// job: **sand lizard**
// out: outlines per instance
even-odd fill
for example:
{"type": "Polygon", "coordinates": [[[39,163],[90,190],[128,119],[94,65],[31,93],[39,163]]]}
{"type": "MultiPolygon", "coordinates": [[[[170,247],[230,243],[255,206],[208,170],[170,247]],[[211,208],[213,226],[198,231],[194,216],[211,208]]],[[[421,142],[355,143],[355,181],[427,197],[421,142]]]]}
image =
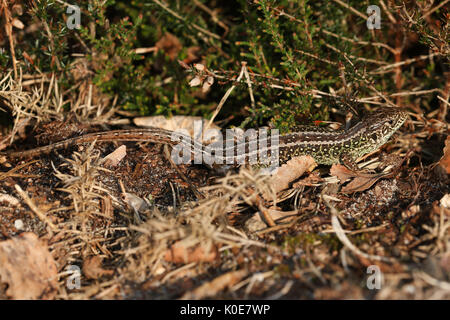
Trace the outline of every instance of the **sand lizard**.
{"type": "MultiPolygon", "coordinates": [[[[349,129],[332,130],[315,126],[301,126],[294,132],[279,136],[279,142],[276,148],[280,165],[292,158],[302,155],[311,155],[318,164],[330,165],[336,163],[353,162],[358,158],[377,149],[388,141],[391,136],[404,122],[407,116],[406,112],[394,108],[382,107],[370,113],[349,129]]],[[[172,140],[173,131],[157,128],[147,128],[145,129],[115,130],[87,134],[33,149],[22,151],[7,151],[0,154],[13,158],[19,158],[32,157],[50,153],[59,149],[64,149],[77,144],[95,141],[141,141],[172,145],[180,143],[172,140]]],[[[221,163],[243,163],[236,160],[245,160],[249,153],[248,141],[244,141],[244,154],[239,155],[233,149],[232,155],[227,157],[226,151],[221,163]]],[[[190,146],[193,152],[205,152],[205,145],[193,139],[190,146]]],[[[270,153],[276,149],[271,146],[267,137],[267,149],[270,153]]],[[[232,147],[237,150],[238,143],[232,147]]]]}

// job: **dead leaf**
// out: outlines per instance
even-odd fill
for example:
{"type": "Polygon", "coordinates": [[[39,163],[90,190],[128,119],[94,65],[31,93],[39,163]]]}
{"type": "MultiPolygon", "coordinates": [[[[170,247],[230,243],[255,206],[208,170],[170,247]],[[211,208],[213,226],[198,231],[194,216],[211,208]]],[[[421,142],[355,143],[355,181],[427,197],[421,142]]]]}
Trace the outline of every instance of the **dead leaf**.
{"type": "Polygon", "coordinates": [[[57,281],[57,268],[54,260],[48,249],[47,245],[42,241],[33,233],[28,232],[6,241],[0,242],[0,276],[1,282],[6,282],[9,286],[6,292],[8,296],[14,299],[51,299],[56,295],[57,281]]]}
{"type": "Polygon", "coordinates": [[[148,209],[147,203],[141,198],[134,194],[125,192],[126,193],[123,193],[121,199],[125,202],[132,208],[133,208],[138,211],[144,210],[148,209]]]}
{"type": "Polygon", "coordinates": [[[441,206],[445,208],[450,209],[450,194],[447,194],[443,196],[440,200],[440,202],[441,206]]]}
{"type": "Polygon", "coordinates": [[[12,24],[14,27],[22,30],[24,27],[24,25],[19,19],[15,18],[12,20],[12,24]]]}
{"type": "Polygon", "coordinates": [[[23,8],[21,4],[14,4],[12,7],[11,11],[16,14],[20,16],[23,14],[23,8]]]}
{"type": "Polygon", "coordinates": [[[342,188],[341,191],[344,193],[348,193],[361,192],[366,190],[373,186],[382,176],[375,176],[373,177],[355,177],[355,179],[342,188]]]}
{"type": "Polygon", "coordinates": [[[82,268],[83,273],[87,278],[92,279],[97,279],[104,275],[109,275],[109,276],[114,274],[114,270],[107,270],[102,268],[102,258],[98,256],[91,256],[84,261],[82,268]]]}
{"type": "Polygon", "coordinates": [[[181,43],[177,37],[170,33],[166,32],[163,36],[155,45],[158,49],[163,50],[169,57],[172,62],[176,57],[177,59],[178,54],[182,48],[182,44],[181,43]]]}
{"type": "Polygon", "coordinates": [[[26,51],[23,51],[22,54],[25,59],[32,65],[34,65],[34,60],[30,57],[26,51]]]}
{"type": "MultiPolygon", "coordinates": [[[[142,127],[156,127],[172,131],[183,129],[187,130],[189,134],[197,139],[199,139],[203,129],[209,124],[209,120],[201,117],[195,116],[189,116],[180,115],[167,118],[163,116],[157,116],[137,117],[133,119],[134,125],[142,127]]],[[[220,127],[213,123],[208,127],[211,129],[220,130],[220,127]]],[[[209,132],[207,131],[203,134],[205,135],[209,132]]],[[[217,140],[211,139],[215,142],[217,140]]]]}
{"type": "Polygon", "coordinates": [[[290,183],[298,178],[305,172],[312,169],[310,168],[317,165],[314,160],[311,156],[301,156],[299,157],[295,157],[290,160],[285,164],[278,168],[276,172],[272,175],[271,180],[272,186],[273,184],[276,193],[280,191],[288,188],[290,183]]]}
{"type": "Polygon", "coordinates": [[[111,153],[104,157],[105,165],[111,166],[113,167],[117,166],[120,162],[126,155],[126,146],[124,145],[122,145],[119,147],[111,153]]]}
{"type": "Polygon", "coordinates": [[[355,172],[352,171],[343,165],[337,164],[333,164],[330,170],[330,174],[337,177],[340,181],[342,183],[343,183],[351,178],[356,177],[355,172]]]}
{"type": "MultiPolygon", "coordinates": [[[[261,211],[259,211],[249,219],[245,223],[246,228],[251,232],[256,232],[267,227],[272,225],[268,224],[265,217],[261,211]]],[[[281,221],[285,222],[290,220],[293,218],[298,216],[298,210],[284,211],[278,210],[270,208],[266,209],[266,215],[270,216],[270,219],[275,222],[275,223],[281,221]]]]}
{"type": "Polygon", "coordinates": [[[181,242],[177,242],[169,248],[166,252],[164,258],[166,261],[176,263],[206,262],[213,262],[218,256],[218,250],[216,246],[212,245],[208,252],[205,252],[205,248],[201,245],[198,245],[194,247],[188,248],[181,242]]]}
{"type": "Polygon", "coordinates": [[[370,188],[375,183],[387,174],[368,174],[359,172],[355,172],[349,169],[343,165],[335,164],[330,170],[331,175],[335,176],[343,183],[351,178],[355,178],[349,183],[340,190],[344,193],[348,193],[361,192],[366,190],[370,188]]]}

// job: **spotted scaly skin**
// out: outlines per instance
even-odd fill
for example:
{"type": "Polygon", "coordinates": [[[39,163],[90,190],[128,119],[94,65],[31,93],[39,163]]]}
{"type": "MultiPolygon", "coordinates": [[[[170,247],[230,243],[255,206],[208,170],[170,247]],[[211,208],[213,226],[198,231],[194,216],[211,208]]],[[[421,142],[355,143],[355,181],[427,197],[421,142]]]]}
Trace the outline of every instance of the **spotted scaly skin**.
{"type": "Polygon", "coordinates": [[[280,137],[280,163],[284,163],[293,157],[304,155],[309,155],[313,157],[318,164],[331,165],[337,163],[342,163],[345,158],[354,161],[364,155],[374,151],[386,143],[393,134],[400,128],[407,118],[407,113],[397,109],[384,107],[386,108],[380,108],[368,115],[348,130],[337,130],[323,129],[315,127],[304,128],[300,131],[285,135],[280,137]]]}
{"type": "MultiPolygon", "coordinates": [[[[279,165],[283,164],[294,157],[305,155],[312,156],[318,164],[330,165],[336,163],[352,162],[364,155],[376,150],[388,141],[394,132],[398,130],[407,118],[407,114],[399,109],[384,107],[380,108],[366,116],[359,122],[347,130],[333,130],[310,126],[299,126],[295,132],[280,136],[278,146],[271,146],[271,141],[268,137],[264,140],[260,136],[258,141],[265,140],[266,146],[262,148],[258,148],[258,152],[266,151],[269,156],[273,153],[278,153],[279,165]]],[[[30,150],[7,152],[0,153],[11,158],[22,158],[39,156],[50,153],[59,149],[65,149],[73,145],[95,141],[99,142],[106,141],[141,141],[173,145],[181,143],[190,149],[193,154],[198,153],[206,154],[205,147],[202,143],[191,139],[188,134],[176,133],[182,140],[173,140],[174,131],[157,128],[150,128],[146,129],[116,130],[88,134],[30,150]]],[[[230,165],[239,165],[247,162],[251,155],[255,155],[255,151],[249,147],[249,140],[244,140],[223,149],[223,156],[217,156],[216,163],[230,165]],[[244,152],[239,153],[239,149],[244,152]]],[[[264,166],[258,159],[256,165],[258,167],[264,166]]],[[[257,134],[250,140],[258,138],[257,134]]]]}

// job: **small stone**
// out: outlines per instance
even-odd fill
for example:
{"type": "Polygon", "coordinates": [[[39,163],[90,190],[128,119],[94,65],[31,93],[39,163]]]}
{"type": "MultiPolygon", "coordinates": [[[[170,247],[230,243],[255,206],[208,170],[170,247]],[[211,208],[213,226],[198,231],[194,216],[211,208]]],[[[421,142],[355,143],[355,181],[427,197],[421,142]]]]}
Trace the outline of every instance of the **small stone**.
{"type": "Polygon", "coordinates": [[[445,196],[441,198],[440,202],[441,206],[444,206],[442,207],[446,208],[450,209],[450,194],[446,194],[445,196]]]}
{"type": "Polygon", "coordinates": [[[14,225],[17,230],[24,230],[24,224],[22,220],[20,219],[18,219],[14,221],[14,225]]]}

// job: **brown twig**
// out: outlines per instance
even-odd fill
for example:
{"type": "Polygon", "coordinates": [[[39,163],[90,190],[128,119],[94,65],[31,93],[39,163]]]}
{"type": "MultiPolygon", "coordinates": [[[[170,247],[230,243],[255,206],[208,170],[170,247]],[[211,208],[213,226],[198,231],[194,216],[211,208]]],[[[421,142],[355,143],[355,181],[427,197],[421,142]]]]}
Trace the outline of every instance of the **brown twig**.
{"type": "Polygon", "coordinates": [[[426,13],[422,15],[421,19],[424,19],[443,6],[449,2],[450,0],[444,0],[444,1],[428,11],[426,13]]]}
{"type": "Polygon", "coordinates": [[[428,55],[424,55],[417,57],[401,61],[391,64],[383,66],[369,72],[369,74],[378,74],[383,73],[393,68],[397,68],[397,67],[413,63],[422,60],[430,59],[441,54],[437,52],[428,55]]]}
{"type": "Polygon", "coordinates": [[[11,54],[13,67],[14,71],[14,78],[16,79],[18,78],[17,65],[16,67],[17,62],[16,58],[15,53],[14,41],[12,31],[12,19],[6,0],[2,0],[2,5],[3,13],[5,17],[5,30],[9,40],[11,54]]]}
{"type": "MultiPolygon", "coordinates": [[[[154,3],[158,5],[165,10],[178,19],[184,21],[186,21],[186,19],[171,9],[165,4],[158,0],[152,0],[154,3]]],[[[223,39],[218,35],[211,32],[193,23],[192,22],[192,27],[197,30],[207,35],[216,39],[218,39],[226,43],[230,43],[228,41],[223,39]]]]}
{"type": "Polygon", "coordinates": [[[228,33],[229,31],[229,29],[228,25],[224,22],[223,22],[217,17],[216,10],[212,10],[198,0],[193,0],[194,4],[202,10],[208,13],[211,17],[213,22],[217,24],[225,30],[224,38],[228,33]]]}
{"type": "Polygon", "coordinates": [[[44,222],[48,224],[51,229],[55,230],[57,228],[56,227],[51,221],[33,202],[27,194],[20,186],[16,184],[15,188],[18,193],[33,212],[44,222]]]}
{"type": "Polygon", "coordinates": [[[391,52],[393,54],[395,50],[387,44],[379,42],[371,42],[354,39],[339,35],[334,33],[327,30],[321,29],[321,32],[325,34],[329,35],[338,39],[344,40],[355,44],[364,45],[371,45],[371,46],[384,48],[391,52]]]}
{"type": "Polygon", "coordinates": [[[386,5],[383,0],[380,0],[380,5],[381,5],[383,9],[386,13],[389,19],[393,24],[397,24],[397,22],[393,15],[391,13],[388,9],[386,5]]]}
{"type": "MultiPolygon", "coordinates": [[[[439,114],[438,119],[444,122],[447,116],[449,103],[448,103],[450,96],[450,77],[447,76],[447,78],[445,86],[442,93],[444,97],[438,97],[439,100],[441,100],[440,106],[440,110],[439,114]]],[[[447,72],[447,75],[450,75],[450,72],[447,72]]]]}
{"type": "Polygon", "coordinates": [[[351,6],[340,0],[333,0],[333,1],[346,8],[360,17],[366,20],[368,19],[368,16],[360,12],[351,6]]]}
{"type": "Polygon", "coordinates": [[[240,82],[244,74],[244,70],[246,67],[246,63],[243,62],[242,65],[240,73],[234,84],[230,87],[222,98],[212,116],[210,120],[205,127],[204,132],[208,132],[207,131],[220,111],[229,96],[236,86],[236,83],[240,82]]]}

